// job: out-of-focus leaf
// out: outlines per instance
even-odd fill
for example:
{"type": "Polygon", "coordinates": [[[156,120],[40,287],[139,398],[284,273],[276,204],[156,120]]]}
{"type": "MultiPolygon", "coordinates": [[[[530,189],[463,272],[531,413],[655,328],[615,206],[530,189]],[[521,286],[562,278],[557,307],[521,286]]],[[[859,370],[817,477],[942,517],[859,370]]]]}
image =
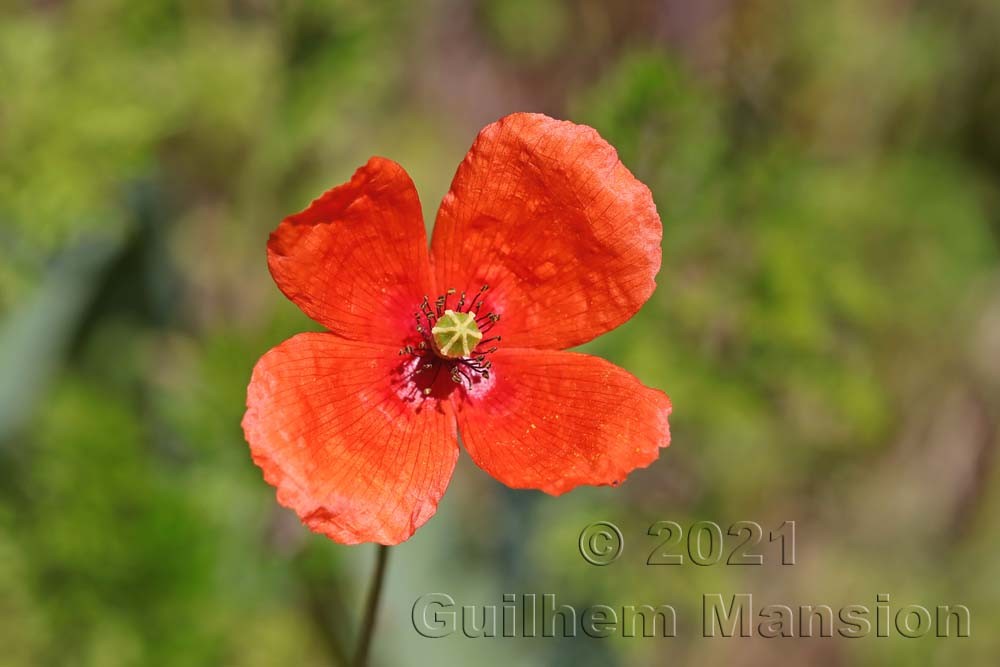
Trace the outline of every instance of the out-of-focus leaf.
{"type": "Polygon", "coordinates": [[[122,244],[120,240],[108,237],[81,242],[59,257],[41,286],[0,323],[0,412],[0,446],[11,441],[29,417],[53,376],[58,370],[65,351],[98,285],[102,272],[113,259],[122,244]]]}

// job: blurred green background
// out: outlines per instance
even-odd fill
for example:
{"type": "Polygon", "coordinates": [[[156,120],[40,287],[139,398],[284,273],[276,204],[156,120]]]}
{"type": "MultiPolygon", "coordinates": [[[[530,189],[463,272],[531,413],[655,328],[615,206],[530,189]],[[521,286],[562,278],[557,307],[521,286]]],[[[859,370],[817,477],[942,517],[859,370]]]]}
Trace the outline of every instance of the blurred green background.
{"type": "Polygon", "coordinates": [[[993,0],[661,1],[479,0],[280,2],[264,0],[0,1],[0,665],[327,665],[351,647],[374,547],[340,547],[303,529],[253,467],[239,426],[250,369],[261,353],[297,331],[318,328],[281,296],[266,270],[264,243],[278,221],[379,153],[403,164],[419,187],[428,223],[478,128],[513,110],[539,111],[595,126],[654,194],[664,222],[664,259],[657,292],[636,319],[587,346],[672,395],[674,445],[618,489],[581,489],[559,499],[502,488],[463,456],[437,516],[393,554],[373,655],[379,664],[501,665],[810,664],[1000,665],[1000,191],[1000,4],[993,0]],[[412,603],[427,592],[448,592],[461,604],[499,604],[502,593],[549,592],[570,605],[673,603],[681,619],[675,639],[422,639],[410,625],[412,603]],[[895,604],[966,604],[973,613],[970,639],[701,639],[701,594],[752,592],[765,603],[867,605],[889,592],[895,604]],[[795,519],[799,547],[795,567],[647,567],[644,558],[659,542],[645,531],[656,520],[758,520],[766,530],[795,519]],[[584,563],[575,545],[582,526],[602,518],[621,525],[627,547],[620,561],[600,569],[584,563]]]}

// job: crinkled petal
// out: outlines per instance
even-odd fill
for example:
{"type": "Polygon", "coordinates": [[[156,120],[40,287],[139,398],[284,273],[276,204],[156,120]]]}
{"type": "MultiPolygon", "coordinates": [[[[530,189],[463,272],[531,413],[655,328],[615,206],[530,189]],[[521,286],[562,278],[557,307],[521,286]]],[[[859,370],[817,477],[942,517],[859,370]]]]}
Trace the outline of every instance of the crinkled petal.
{"type": "Polygon", "coordinates": [[[484,284],[490,285],[486,306],[503,317],[498,331],[510,346],[561,349],[581,344],[620,325],[635,314],[652,293],[660,264],[662,227],[649,189],[635,178],[621,162],[615,150],[590,127],[555,120],[543,115],[518,113],[508,116],[482,130],[460,167],[438,213],[432,241],[432,256],[438,287],[474,291],[484,284]]]}
{"type": "Polygon", "coordinates": [[[267,352],[256,364],[249,387],[243,427],[255,463],[262,468],[266,481],[276,487],[278,502],[294,510],[308,527],[341,543],[375,542],[392,545],[404,541],[433,515],[449,481],[458,455],[456,426],[452,407],[447,401],[423,400],[400,380],[400,363],[396,348],[350,341],[329,333],[301,333],[267,352]]]}
{"type": "Polygon", "coordinates": [[[504,348],[492,355],[493,369],[490,380],[454,397],[463,444],[475,462],[495,478],[512,488],[534,488],[557,496],[579,485],[610,485],[620,483],[632,469],[648,466],[670,442],[668,418],[671,411],[670,399],[661,391],[646,387],[628,372],[600,358],[569,352],[504,348]]]}
{"type": "Polygon", "coordinates": [[[412,326],[413,313],[431,284],[426,235],[418,196],[411,180],[402,167],[388,159],[373,157],[366,165],[358,169],[349,182],[329,190],[303,211],[285,219],[271,235],[268,244],[268,266],[279,288],[308,315],[334,332],[349,339],[398,345],[401,339],[400,332],[412,326]]]}

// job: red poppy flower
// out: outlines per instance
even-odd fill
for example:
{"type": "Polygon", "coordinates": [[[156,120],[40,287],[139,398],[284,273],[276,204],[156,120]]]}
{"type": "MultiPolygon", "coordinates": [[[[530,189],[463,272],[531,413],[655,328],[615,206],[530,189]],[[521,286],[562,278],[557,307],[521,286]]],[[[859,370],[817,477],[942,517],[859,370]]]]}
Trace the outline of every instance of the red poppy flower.
{"type": "Polygon", "coordinates": [[[242,425],[254,459],[283,505],[293,508],[308,527],[344,544],[403,542],[434,514],[458,460],[458,431],[472,460],[503,484],[558,495],[580,485],[618,484],[632,469],[648,466],[669,443],[670,400],[663,392],[645,387],[627,372],[600,358],[560,350],[587,342],[629,320],[652,294],[661,259],[661,224],[650,193],[619,161],[616,151],[591,128],[534,114],[514,114],[484,128],[461,164],[438,213],[429,252],[415,185],[398,164],[375,156],[347,182],[328,191],[305,210],[284,220],[268,240],[268,267],[283,293],[330,332],[299,334],[270,350],[255,364],[242,425]]]}

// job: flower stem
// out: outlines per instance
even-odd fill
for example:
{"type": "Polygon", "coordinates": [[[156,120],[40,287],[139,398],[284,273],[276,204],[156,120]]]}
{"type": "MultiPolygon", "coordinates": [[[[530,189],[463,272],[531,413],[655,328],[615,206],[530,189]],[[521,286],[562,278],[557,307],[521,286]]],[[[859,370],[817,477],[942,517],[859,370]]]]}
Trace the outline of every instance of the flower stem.
{"type": "Polygon", "coordinates": [[[362,624],[354,661],[354,667],[365,667],[368,662],[369,649],[374,632],[379,601],[383,584],[389,550],[389,546],[379,545],[377,559],[370,586],[364,617],[362,624]]]}

